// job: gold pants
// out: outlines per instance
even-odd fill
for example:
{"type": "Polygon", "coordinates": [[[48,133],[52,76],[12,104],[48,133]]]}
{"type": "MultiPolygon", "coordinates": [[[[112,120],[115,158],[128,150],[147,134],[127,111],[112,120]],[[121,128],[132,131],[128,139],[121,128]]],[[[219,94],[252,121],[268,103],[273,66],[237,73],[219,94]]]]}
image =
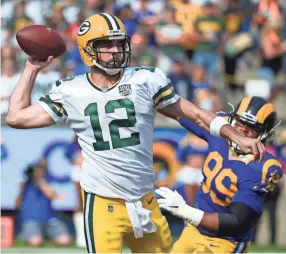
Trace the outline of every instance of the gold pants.
{"type": "Polygon", "coordinates": [[[155,233],[144,234],[143,238],[136,239],[134,236],[134,232],[130,221],[124,200],[101,197],[94,194],[84,192],[84,220],[85,234],[88,252],[93,253],[97,252],[102,253],[122,253],[123,242],[130,248],[132,252],[141,253],[168,253],[172,240],[168,224],[164,216],[162,215],[156,199],[153,193],[150,193],[141,198],[142,203],[144,208],[152,211],[152,220],[156,226],[157,230],[155,233]]]}
{"type": "Polygon", "coordinates": [[[192,225],[188,225],[183,231],[181,236],[175,243],[172,250],[172,253],[243,253],[247,252],[248,244],[243,242],[234,242],[220,238],[210,237],[203,235],[197,230],[197,228],[192,225]]]}

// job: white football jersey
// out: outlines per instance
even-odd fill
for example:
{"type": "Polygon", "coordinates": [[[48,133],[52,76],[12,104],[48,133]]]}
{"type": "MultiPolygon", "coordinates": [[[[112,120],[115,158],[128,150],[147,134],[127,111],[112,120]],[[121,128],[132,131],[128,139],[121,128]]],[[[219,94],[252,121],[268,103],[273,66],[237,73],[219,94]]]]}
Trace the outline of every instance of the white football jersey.
{"type": "Polygon", "coordinates": [[[120,198],[130,201],[135,201],[154,189],[153,157],[152,153],[154,121],[156,110],[176,102],[179,97],[175,92],[171,82],[160,69],[153,67],[130,67],[125,69],[121,79],[116,85],[109,89],[99,88],[92,82],[89,74],[66,78],[55,82],[49,94],[40,99],[40,103],[54,120],[56,122],[65,122],[73,129],[78,136],[78,140],[83,152],[84,161],[82,167],[81,186],[87,192],[94,193],[101,196],[113,198],[120,198]]]}

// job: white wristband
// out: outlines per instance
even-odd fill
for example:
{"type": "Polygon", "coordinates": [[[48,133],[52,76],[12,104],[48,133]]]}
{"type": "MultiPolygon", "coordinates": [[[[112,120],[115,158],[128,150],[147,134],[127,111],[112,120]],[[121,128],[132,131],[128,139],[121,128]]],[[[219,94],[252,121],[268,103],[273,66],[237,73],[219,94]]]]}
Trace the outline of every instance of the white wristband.
{"type": "Polygon", "coordinates": [[[221,137],[220,132],[221,127],[227,124],[231,124],[229,122],[222,117],[218,116],[216,117],[211,121],[210,126],[210,134],[217,137],[221,137]]]}
{"type": "Polygon", "coordinates": [[[203,217],[204,213],[203,211],[189,206],[186,204],[179,206],[180,214],[184,220],[185,220],[189,223],[197,227],[200,223],[203,217]]]}

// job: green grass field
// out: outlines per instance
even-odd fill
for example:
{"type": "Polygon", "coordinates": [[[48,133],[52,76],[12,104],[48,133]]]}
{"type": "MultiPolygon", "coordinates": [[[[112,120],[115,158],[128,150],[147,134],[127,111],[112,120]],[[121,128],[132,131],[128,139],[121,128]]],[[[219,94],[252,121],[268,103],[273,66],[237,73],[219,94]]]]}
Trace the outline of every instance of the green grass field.
{"type": "MultiPolygon", "coordinates": [[[[11,248],[6,248],[1,250],[1,253],[87,253],[85,248],[79,248],[74,245],[73,245],[69,247],[59,247],[50,242],[46,242],[45,245],[39,248],[36,248],[26,247],[23,240],[16,240],[13,247],[11,248]]],[[[286,246],[284,247],[280,247],[272,245],[270,246],[252,246],[249,252],[252,253],[286,253],[286,246]]],[[[128,248],[124,248],[123,253],[130,253],[129,249],[128,248]]]]}

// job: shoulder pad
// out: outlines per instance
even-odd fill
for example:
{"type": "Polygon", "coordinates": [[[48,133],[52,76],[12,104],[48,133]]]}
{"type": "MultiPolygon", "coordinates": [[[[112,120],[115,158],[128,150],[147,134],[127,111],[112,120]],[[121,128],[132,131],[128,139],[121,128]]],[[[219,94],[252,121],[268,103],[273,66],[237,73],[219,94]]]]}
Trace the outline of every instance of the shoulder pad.
{"type": "Polygon", "coordinates": [[[139,71],[144,70],[149,71],[153,73],[155,72],[156,67],[154,66],[142,66],[138,67],[135,67],[135,71],[139,71]]]}
{"type": "Polygon", "coordinates": [[[277,160],[272,157],[268,159],[261,165],[262,169],[261,171],[260,169],[261,175],[260,179],[261,179],[260,183],[254,186],[254,191],[264,192],[274,191],[276,185],[279,181],[279,179],[283,176],[282,167],[281,163],[277,160]]]}
{"type": "Polygon", "coordinates": [[[75,77],[76,76],[69,76],[71,77],[66,77],[62,79],[56,81],[56,86],[58,87],[59,86],[64,82],[73,80],[75,77]]]}

